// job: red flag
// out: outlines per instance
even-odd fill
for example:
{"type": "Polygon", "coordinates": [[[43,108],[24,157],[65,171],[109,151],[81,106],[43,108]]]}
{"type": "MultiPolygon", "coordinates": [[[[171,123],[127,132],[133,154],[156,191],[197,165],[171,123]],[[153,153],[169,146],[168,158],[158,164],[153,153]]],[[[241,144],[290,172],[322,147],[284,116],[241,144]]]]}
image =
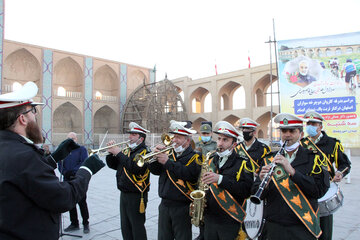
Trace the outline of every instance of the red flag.
{"type": "Polygon", "coordinates": [[[248,56],[248,67],[249,69],[251,65],[250,56],[248,56]]]}
{"type": "Polygon", "coordinates": [[[215,71],[216,75],[218,75],[216,62],[215,64],[215,71]]]}

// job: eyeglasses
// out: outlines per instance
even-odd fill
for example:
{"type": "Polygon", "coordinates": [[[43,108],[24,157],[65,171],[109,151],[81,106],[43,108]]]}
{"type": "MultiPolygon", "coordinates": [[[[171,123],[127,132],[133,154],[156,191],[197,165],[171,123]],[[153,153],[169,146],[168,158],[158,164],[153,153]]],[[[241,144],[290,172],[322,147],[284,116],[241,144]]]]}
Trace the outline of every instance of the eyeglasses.
{"type": "Polygon", "coordinates": [[[31,112],[35,115],[37,113],[37,109],[36,106],[32,106],[31,109],[30,109],[26,111],[21,113],[23,115],[27,114],[27,113],[31,112]]]}

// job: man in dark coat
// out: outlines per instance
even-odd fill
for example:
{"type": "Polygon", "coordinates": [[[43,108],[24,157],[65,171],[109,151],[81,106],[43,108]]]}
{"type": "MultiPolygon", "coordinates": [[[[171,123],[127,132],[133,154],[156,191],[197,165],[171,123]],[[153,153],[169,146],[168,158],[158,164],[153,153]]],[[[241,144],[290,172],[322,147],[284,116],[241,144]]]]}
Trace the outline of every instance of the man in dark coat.
{"type": "Polygon", "coordinates": [[[208,162],[204,162],[208,167],[208,171],[203,174],[202,179],[204,183],[209,185],[209,189],[206,193],[206,197],[205,220],[204,224],[205,228],[204,235],[204,239],[210,240],[231,239],[235,239],[242,231],[241,227],[246,215],[244,207],[245,201],[250,195],[250,192],[253,181],[253,174],[251,169],[247,164],[247,159],[239,156],[234,150],[237,143],[237,139],[240,134],[231,124],[225,121],[219,121],[214,128],[214,133],[218,134],[217,143],[217,152],[209,158],[208,162]]]}
{"type": "Polygon", "coordinates": [[[253,120],[249,118],[241,118],[240,121],[240,129],[242,130],[243,136],[244,141],[236,146],[235,151],[242,157],[249,158],[255,165],[257,170],[263,163],[262,161],[265,155],[271,152],[270,147],[264,143],[261,142],[256,138],[258,123],[253,120]]]}
{"type": "MultiPolygon", "coordinates": [[[[138,154],[141,155],[145,155],[150,151],[145,143],[146,135],[149,131],[132,121],[129,125],[129,138],[130,144],[121,151],[120,147],[113,147],[107,150],[111,154],[106,157],[107,165],[112,169],[116,170],[117,186],[121,192],[120,199],[120,205],[121,227],[122,235],[124,240],[146,240],[147,236],[145,226],[145,219],[146,221],[145,210],[148,199],[148,194],[150,182],[149,170],[145,167],[142,168],[137,166],[135,160],[138,154]]],[[[109,141],[108,146],[114,145],[115,141],[109,141]]]]}
{"type": "MultiPolygon", "coordinates": [[[[185,127],[186,122],[171,121],[170,132],[175,135],[172,140],[174,148],[166,153],[159,153],[156,157],[156,161],[152,163],[148,166],[152,174],[159,175],[159,196],[162,198],[159,207],[158,235],[158,240],[170,240],[174,239],[181,240],[188,240],[192,239],[192,230],[191,219],[189,215],[189,206],[192,200],[189,194],[195,189],[199,177],[202,160],[200,156],[190,147],[191,135],[197,131],[185,127]]],[[[155,153],[163,149],[163,146],[158,145],[155,150],[155,153]]]]}
{"type": "MultiPolygon", "coordinates": [[[[58,167],[59,171],[64,177],[64,181],[68,181],[72,180],[83,163],[88,156],[88,152],[84,146],[80,146],[80,147],[71,151],[69,155],[63,160],[58,163],[58,167]]],[[[85,194],[85,197],[78,203],[83,221],[82,220],[83,228],[83,232],[88,234],[90,230],[89,225],[89,213],[85,194]]],[[[71,224],[63,230],[66,232],[77,230],[79,230],[79,224],[77,210],[76,206],[69,211],[70,218],[71,224]]],[[[72,139],[77,144],[77,136],[75,132],[70,132],[67,136],[68,139],[72,139]]]]}
{"type": "Polygon", "coordinates": [[[71,151],[79,146],[69,139],[61,143],[56,151],[47,158],[44,157],[44,152],[35,145],[42,142],[42,134],[35,117],[37,112],[36,105],[40,105],[31,100],[37,93],[38,89],[35,83],[29,81],[20,90],[10,93],[0,95],[0,239],[5,240],[21,239],[26,240],[57,240],[59,236],[59,228],[60,214],[71,209],[83,198],[86,193],[91,176],[101,169],[105,164],[96,156],[90,157],[84,163],[72,181],[66,182],[60,182],[54,171],[56,167],[56,162],[66,157],[71,151]]]}
{"type": "Polygon", "coordinates": [[[269,182],[262,194],[259,198],[267,200],[265,208],[265,218],[267,222],[266,229],[267,227],[266,237],[270,240],[282,240],[295,239],[302,240],[317,239],[321,234],[319,219],[317,212],[318,206],[317,199],[323,196],[326,192],[329,186],[329,174],[322,158],[316,151],[311,151],[303,148],[298,142],[303,134],[303,119],[291,114],[281,113],[276,116],[274,120],[278,124],[281,131],[281,143],[284,148],[284,156],[281,154],[270,154],[264,158],[264,164],[252,188],[253,193],[257,192],[260,184],[275,162],[277,165],[269,182]]]}
{"type": "MultiPolygon", "coordinates": [[[[340,140],[330,137],[322,130],[323,127],[322,122],[326,120],[318,113],[314,111],[308,111],[303,117],[308,120],[306,130],[308,137],[302,139],[301,142],[304,147],[310,149],[314,149],[323,154],[327,162],[329,169],[330,176],[334,182],[340,182],[343,178],[346,175],[350,172],[351,164],[347,156],[344,152],[344,148],[341,144],[340,140]]],[[[319,239],[322,240],[332,240],[333,222],[333,214],[328,215],[320,217],[320,225],[323,232],[319,239]]]]}

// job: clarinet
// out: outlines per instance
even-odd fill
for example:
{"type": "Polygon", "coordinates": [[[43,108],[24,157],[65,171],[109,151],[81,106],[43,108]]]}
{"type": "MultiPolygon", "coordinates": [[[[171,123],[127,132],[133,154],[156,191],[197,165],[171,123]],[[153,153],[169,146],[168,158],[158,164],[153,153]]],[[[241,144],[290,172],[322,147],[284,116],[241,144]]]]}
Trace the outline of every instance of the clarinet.
{"type": "MultiPolygon", "coordinates": [[[[270,180],[275,168],[277,165],[277,164],[273,162],[269,164],[271,167],[269,171],[264,177],[256,193],[250,197],[250,201],[255,204],[259,204],[261,203],[261,199],[260,198],[269,181],[270,180]]],[[[288,141],[289,140],[285,140],[285,141],[275,156],[275,157],[280,154],[283,155],[285,147],[288,141]]]]}

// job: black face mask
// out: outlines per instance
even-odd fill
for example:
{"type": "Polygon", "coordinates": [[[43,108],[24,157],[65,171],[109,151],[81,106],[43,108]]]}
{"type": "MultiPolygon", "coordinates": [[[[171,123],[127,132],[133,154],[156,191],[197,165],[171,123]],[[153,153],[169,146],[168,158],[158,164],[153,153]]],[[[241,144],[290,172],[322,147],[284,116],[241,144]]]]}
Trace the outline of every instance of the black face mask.
{"type": "Polygon", "coordinates": [[[245,141],[247,141],[251,140],[253,136],[251,135],[250,135],[253,131],[249,132],[243,132],[243,137],[245,141]]]}

